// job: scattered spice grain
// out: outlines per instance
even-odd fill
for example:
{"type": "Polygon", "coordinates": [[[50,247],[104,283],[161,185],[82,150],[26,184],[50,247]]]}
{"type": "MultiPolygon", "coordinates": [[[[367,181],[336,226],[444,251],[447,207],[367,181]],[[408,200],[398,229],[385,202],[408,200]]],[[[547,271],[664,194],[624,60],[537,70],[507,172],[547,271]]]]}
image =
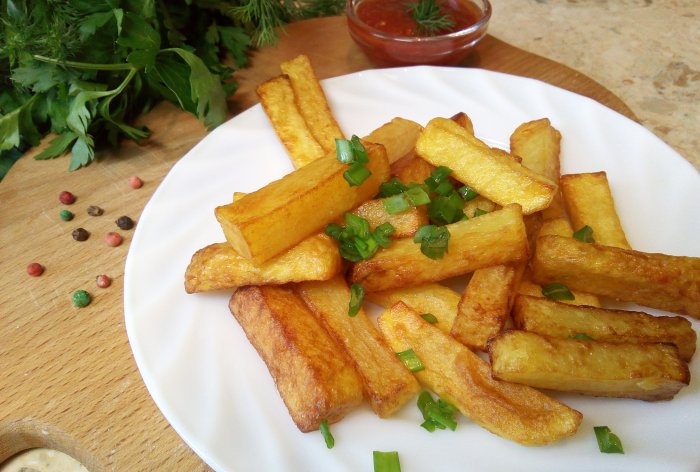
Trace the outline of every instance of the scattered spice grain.
{"type": "Polygon", "coordinates": [[[73,306],[80,308],[84,307],[90,304],[91,300],[91,295],[86,291],[81,289],[75,291],[72,295],[72,302],[73,306]]]}
{"type": "Polygon", "coordinates": [[[77,228],[72,232],[72,236],[74,240],[82,242],[82,241],[86,241],[89,237],[90,233],[86,230],[83,228],[77,228]]]}
{"type": "Polygon", "coordinates": [[[129,182],[129,186],[134,189],[138,189],[142,187],[143,183],[142,179],[141,179],[137,176],[131,176],[128,181],[129,182]]]}
{"type": "Polygon", "coordinates": [[[74,217],[74,213],[68,210],[63,210],[59,211],[59,216],[61,220],[66,221],[71,221],[74,217]]]}
{"type": "Polygon", "coordinates": [[[120,246],[123,240],[122,236],[119,233],[115,232],[109,232],[107,233],[106,233],[104,238],[107,245],[113,247],[115,247],[120,246]]]}
{"type": "Polygon", "coordinates": [[[101,216],[104,212],[104,211],[101,207],[93,205],[90,205],[87,209],[87,213],[91,216],[101,216]]]}
{"type": "Polygon", "coordinates": [[[27,269],[26,267],[27,274],[33,277],[37,277],[42,275],[45,269],[44,266],[37,262],[31,262],[33,263],[28,264],[27,269]]]}
{"type": "Polygon", "coordinates": [[[73,204],[76,200],[76,197],[71,192],[67,191],[61,191],[59,195],[59,201],[64,204],[69,205],[73,204]]]}
{"type": "Polygon", "coordinates": [[[125,216],[120,216],[115,222],[118,227],[123,230],[129,230],[133,228],[134,226],[134,222],[129,216],[123,215],[125,216]]]}
{"type": "Polygon", "coordinates": [[[105,274],[101,274],[96,277],[96,285],[100,288],[106,288],[110,286],[112,282],[112,280],[109,276],[105,274]]]}

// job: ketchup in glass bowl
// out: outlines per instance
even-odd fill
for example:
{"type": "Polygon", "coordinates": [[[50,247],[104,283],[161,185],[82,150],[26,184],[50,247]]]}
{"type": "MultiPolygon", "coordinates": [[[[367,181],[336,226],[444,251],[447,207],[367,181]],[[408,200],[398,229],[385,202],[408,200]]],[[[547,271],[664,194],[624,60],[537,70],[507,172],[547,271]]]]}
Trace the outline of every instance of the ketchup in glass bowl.
{"type": "Polygon", "coordinates": [[[454,65],[462,61],[485,34],[491,14],[491,6],[488,0],[348,0],[346,14],[349,32],[352,38],[370,59],[379,66],[392,66],[425,64],[432,65],[454,65]]]}

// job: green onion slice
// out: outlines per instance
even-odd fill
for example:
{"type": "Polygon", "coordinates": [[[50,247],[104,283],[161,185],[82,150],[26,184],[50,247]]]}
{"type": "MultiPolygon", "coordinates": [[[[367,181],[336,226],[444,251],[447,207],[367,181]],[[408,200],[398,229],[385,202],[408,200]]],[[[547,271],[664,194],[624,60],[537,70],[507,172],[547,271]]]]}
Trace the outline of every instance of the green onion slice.
{"type": "Polygon", "coordinates": [[[357,315],[362,305],[362,302],[365,295],[365,289],[359,284],[355,283],[350,286],[350,297],[348,315],[352,317],[353,316],[357,315]]]}
{"type": "Polygon", "coordinates": [[[593,233],[593,229],[589,226],[585,225],[573,233],[573,237],[578,240],[585,243],[594,243],[593,233]]]}
{"type": "Polygon", "coordinates": [[[445,196],[439,195],[433,197],[428,207],[428,215],[431,221],[436,224],[441,225],[453,223],[460,220],[464,217],[463,207],[464,203],[456,192],[452,191],[450,195],[445,196]]]}
{"type": "Polygon", "coordinates": [[[371,171],[364,166],[364,164],[357,162],[355,162],[345,171],[343,175],[346,181],[352,186],[358,186],[364,182],[371,174],[371,171]]]}
{"type": "Polygon", "coordinates": [[[320,422],[320,426],[319,428],[328,449],[332,449],[334,446],[334,438],[331,433],[328,422],[325,418],[320,422]]]}
{"type": "Polygon", "coordinates": [[[350,164],[354,162],[354,156],[353,149],[351,145],[350,141],[339,138],[335,139],[336,154],[336,158],[341,162],[345,164],[350,164]]]}
{"type": "Polygon", "coordinates": [[[559,283],[550,283],[542,287],[542,294],[547,298],[554,300],[574,300],[575,296],[566,285],[559,283]]]}
{"type": "Polygon", "coordinates": [[[380,191],[380,196],[385,197],[390,197],[395,195],[399,195],[409,188],[401,182],[398,178],[395,177],[381,184],[379,189],[380,191]]]}
{"type": "Polygon", "coordinates": [[[624,454],[622,443],[618,436],[613,433],[608,426],[595,426],[594,429],[600,452],[605,453],[617,453],[624,454]]]}
{"type": "Polygon", "coordinates": [[[474,210],[473,215],[473,217],[477,217],[488,213],[487,211],[478,207],[474,210]]]}
{"type": "Polygon", "coordinates": [[[394,195],[390,196],[383,199],[384,206],[388,214],[395,214],[403,212],[411,208],[410,204],[404,193],[394,195]]]}
{"type": "Polygon", "coordinates": [[[447,251],[450,236],[449,231],[446,227],[442,226],[428,225],[424,225],[418,229],[414,235],[414,242],[421,244],[421,252],[428,257],[435,260],[442,258],[447,251]]]}
{"type": "Polygon", "coordinates": [[[435,324],[438,323],[438,320],[436,316],[431,313],[425,313],[420,315],[425,321],[431,324],[435,324]]]}
{"type": "Polygon", "coordinates": [[[397,353],[398,357],[411,372],[417,372],[423,370],[424,366],[422,362],[418,357],[413,349],[408,349],[397,353]]]}
{"type": "Polygon", "coordinates": [[[373,451],[373,462],[374,472],[401,472],[399,457],[398,452],[394,451],[385,452],[383,451],[373,451]]]}
{"type": "Polygon", "coordinates": [[[449,429],[453,431],[456,429],[457,423],[454,417],[456,410],[454,406],[447,402],[441,399],[435,400],[428,391],[422,391],[417,400],[417,405],[423,417],[424,421],[421,425],[423,428],[431,432],[437,429],[449,429]]]}
{"type": "Polygon", "coordinates": [[[475,198],[479,195],[476,191],[468,186],[467,187],[466,185],[461,187],[457,190],[460,195],[463,199],[465,201],[469,201],[475,198]]]}
{"type": "Polygon", "coordinates": [[[350,166],[348,170],[343,174],[345,179],[351,186],[355,186],[359,185],[371,175],[371,171],[364,166],[369,160],[366,150],[357,136],[353,135],[351,140],[336,138],[335,142],[336,146],[336,156],[339,161],[350,166]]]}
{"type": "Polygon", "coordinates": [[[584,333],[574,333],[571,337],[572,339],[577,340],[591,341],[595,339],[584,333]]]}

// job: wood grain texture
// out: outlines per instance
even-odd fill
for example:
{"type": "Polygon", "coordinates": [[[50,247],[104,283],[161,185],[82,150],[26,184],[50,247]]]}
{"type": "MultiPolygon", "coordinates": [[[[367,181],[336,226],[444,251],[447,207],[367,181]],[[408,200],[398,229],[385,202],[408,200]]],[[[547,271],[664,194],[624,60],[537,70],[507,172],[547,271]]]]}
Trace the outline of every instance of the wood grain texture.
{"type": "MultiPolygon", "coordinates": [[[[30,153],[19,160],[0,184],[0,260],[3,268],[0,289],[0,462],[29,447],[51,447],[75,457],[93,472],[110,471],[200,471],[211,470],[176,434],[152,401],[136,367],[125,332],[122,299],[124,263],[133,231],[118,230],[114,220],[125,214],[137,221],[145,204],[173,164],[206,135],[206,130],[191,116],[163,103],[143,119],[153,131],[153,137],[140,146],[127,142],[119,152],[102,152],[101,161],[77,172],[67,173],[67,158],[43,162],[35,161],[30,153]],[[91,305],[81,309],[71,306],[71,293],[77,289],[86,289],[94,296],[91,305]],[[107,231],[119,231],[125,238],[123,245],[112,249],[102,239],[107,231]],[[29,277],[24,269],[34,260],[47,267],[41,278],[29,277]],[[57,196],[63,189],[73,192],[79,199],[69,207],[61,204],[57,196]],[[105,273],[114,278],[111,287],[102,290],[95,285],[95,276],[105,273]],[[75,242],[70,232],[82,226],[92,234],[86,242],[75,242]],[[139,190],[130,189],[127,178],[138,174],[146,184],[139,190]],[[74,221],[62,222],[57,213],[66,207],[76,214],[74,221]],[[102,216],[88,216],[86,208],[95,204],[106,210],[102,216]]],[[[300,53],[308,54],[320,79],[373,67],[347,36],[343,17],[304,21],[288,26],[278,45],[253,53],[251,67],[236,74],[240,87],[230,102],[233,115],[258,102],[254,90],[256,84],[279,73],[279,63],[300,53]]],[[[554,62],[532,55],[488,35],[463,66],[478,67],[539,79],[595,99],[633,119],[630,110],[610,92],[588,78],[554,62]]]]}

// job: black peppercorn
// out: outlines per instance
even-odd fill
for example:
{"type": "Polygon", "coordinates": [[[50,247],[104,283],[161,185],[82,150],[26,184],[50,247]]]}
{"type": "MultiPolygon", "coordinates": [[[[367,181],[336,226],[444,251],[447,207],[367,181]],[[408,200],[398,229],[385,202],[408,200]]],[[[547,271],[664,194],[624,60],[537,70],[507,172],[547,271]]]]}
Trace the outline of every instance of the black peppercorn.
{"type": "Polygon", "coordinates": [[[72,232],[72,236],[74,240],[79,241],[84,241],[88,239],[90,234],[88,231],[83,228],[77,228],[72,232]]]}
{"type": "Polygon", "coordinates": [[[87,208],[87,213],[91,216],[99,216],[103,214],[104,210],[98,206],[97,206],[92,205],[87,208]]]}
{"type": "Polygon", "coordinates": [[[115,222],[118,227],[123,230],[128,230],[133,228],[134,224],[134,222],[130,217],[126,216],[121,216],[115,222]]]}

